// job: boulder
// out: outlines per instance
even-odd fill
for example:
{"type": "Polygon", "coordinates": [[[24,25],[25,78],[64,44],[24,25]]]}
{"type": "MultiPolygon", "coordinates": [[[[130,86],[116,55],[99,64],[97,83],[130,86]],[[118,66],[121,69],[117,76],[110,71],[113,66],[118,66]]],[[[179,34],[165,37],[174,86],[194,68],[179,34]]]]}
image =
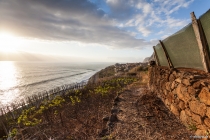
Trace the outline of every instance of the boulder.
{"type": "Polygon", "coordinates": [[[186,88],[183,84],[179,84],[176,90],[177,95],[179,99],[180,99],[186,103],[189,102],[190,98],[189,93],[184,90],[186,88]]]}
{"type": "Polygon", "coordinates": [[[175,82],[181,83],[181,78],[178,78],[174,80],[177,81],[175,82]]]}
{"type": "Polygon", "coordinates": [[[187,88],[187,92],[192,95],[195,95],[196,91],[192,86],[190,86],[187,88]]]}
{"type": "Polygon", "coordinates": [[[202,88],[202,89],[199,94],[198,96],[200,99],[200,101],[208,105],[210,105],[210,93],[208,88],[206,87],[202,88]]]}
{"type": "Polygon", "coordinates": [[[170,92],[166,97],[170,103],[171,105],[173,98],[174,98],[173,93],[170,92]]]}
{"type": "Polygon", "coordinates": [[[205,118],[204,121],[205,124],[209,127],[210,127],[210,118],[205,118]]]}
{"type": "Polygon", "coordinates": [[[202,124],[202,121],[200,116],[193,113],[192,114],[192,119],[197,122],[197,123],[202,124]]]}
{"type": "Polygon", "coordinates": [[[186,114],[184,110],[183,109],[180,113],[180,119],[183,123],[187,123],[189,120],[189,118],[186,114]]]}
{"type": "Polygon", "coordinates": [[[206,135],[206,131],[204,130],[197,129],[197,131],[195,133],[196,136],[201,136],[205,137],[206,135]]]}
{"type": "Polygon", "coordinates": [[[182,82],[185,86],[187,86],[191,85],[189,79],[183,79],[182,82]]]}
{"type": "Polygon", "coordinates": [[[172,91],[175,87],[175,81],[173,81],[171,85],[171,89],[172,91]]]}
{"type": "Polygon", "coordinates": [[[185,108],[185,103],[182,101],[180,101],[178,105],[180,109],[181,108],[183,111],[185,108]]]}
{"type": "Polygon", "coordinates": [[[170,84],[170,82],[166,82],[166,90],[170,91],[171,82],[170,84]]]}
{"type": "Polygon", "coordinates": [[[206,117],[207,115],[209,119],[210,117],[210,107],[207,107],[206,117]]]}
{"type": "Polygon", "coordinates": [[[205,116],[206,112],[206,105],[205,104],[200,102],[197,100],[195,101],[193,101],[189,102],[189,106],[191,111],[202,116],[203,118],[205,116]]]}
{"type": "Polygon", "coordinates": [[[170,108],[173,114],[176,114],[174,115],[179,116],[179,112],[176,106],[172,104],[171,104],[170,108]]]}
{"type": "Polygon", "coordinates": [[[175,80],[176,78],[172,73],[169,77],[169,81],[171,82],[175,80]]]}
{"type": "Polygon", "coordinates": [[[200,88],[201,84],[201,81],[198,81],[193,84],[193,88],[197,89],[200,88]]]}
{"type": "Polygon", "coordinates": [[[191,109],[186,108],[188,109],[185,109],[185,111],[186,115],[191,116],[192,116],[192,114],[190,110],[191,109]]]}
{"type": "Polygon", "coordinates": [[[197,125],[197,129],[203,130],[207,130],[208,129],[204,124],[202,125],[197,125]]]}

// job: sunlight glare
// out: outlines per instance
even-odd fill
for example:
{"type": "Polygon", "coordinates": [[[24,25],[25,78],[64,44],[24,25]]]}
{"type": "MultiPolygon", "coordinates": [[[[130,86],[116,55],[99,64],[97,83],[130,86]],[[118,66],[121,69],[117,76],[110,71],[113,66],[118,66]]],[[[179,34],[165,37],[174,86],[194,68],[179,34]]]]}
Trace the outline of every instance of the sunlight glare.
{"type": "Polygon", "coordinates": [[[13,62],[9,62],[5,61],[4,62],[0,62],[0,95],[1,93],[0,103],[4,103],[5,104],[9,102],[10,102],[16,98],[17,98],[18,93],[19,91],[18,89],[12,90],[12,88],[16,87],[18,84],[17,76],[18,76],[16,67],[15,66],[13,62]]]}
{"type": "Polygon", "coordinates": [[[5,32],[0,32],[0,52],[11,53],[17,52],[17,48],[21,43],[21,39],[20,39],[9,33],[5,32]]]}

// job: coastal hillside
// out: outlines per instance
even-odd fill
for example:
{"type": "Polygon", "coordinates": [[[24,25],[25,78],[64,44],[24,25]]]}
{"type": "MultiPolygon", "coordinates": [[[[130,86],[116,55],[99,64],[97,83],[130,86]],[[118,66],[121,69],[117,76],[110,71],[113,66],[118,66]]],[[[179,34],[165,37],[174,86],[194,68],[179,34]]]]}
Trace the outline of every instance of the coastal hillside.
{"type": "Polygon", "coordinates": [[[149,80],[148,71],[148,65],[145,63],[134,63],[130,64],[116,64],[103,69],[91,77],[88,83],[85,87],[76,89],[69,89],[57,96],[34,103],[30,106],[19,109],[1,116],[1,139],[5,139],[8,138],[17,140],[44,139],[48,140],[51,139],[57,140],[72,139],[121,139],[178,139],[189,139],[192,132],[185,127],[165,106],[163,102],[154,94],[148,89],[147,85],[149,80]]]}

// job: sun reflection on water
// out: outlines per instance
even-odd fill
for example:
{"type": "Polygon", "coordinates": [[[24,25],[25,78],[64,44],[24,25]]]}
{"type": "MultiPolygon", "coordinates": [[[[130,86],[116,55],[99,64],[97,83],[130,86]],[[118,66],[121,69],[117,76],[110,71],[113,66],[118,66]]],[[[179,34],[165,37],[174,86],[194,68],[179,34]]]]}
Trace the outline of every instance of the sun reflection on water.
{"type": "Polygon", "coordinates": [[[2,62],[0,62],[0,104],[5,104],[10,103],[16,98],[19,91],[18,89],[12,89],[19,84],[17,78],[18,74],[17,69],[14,63],[15,62],[4,61],[2,62]]]}

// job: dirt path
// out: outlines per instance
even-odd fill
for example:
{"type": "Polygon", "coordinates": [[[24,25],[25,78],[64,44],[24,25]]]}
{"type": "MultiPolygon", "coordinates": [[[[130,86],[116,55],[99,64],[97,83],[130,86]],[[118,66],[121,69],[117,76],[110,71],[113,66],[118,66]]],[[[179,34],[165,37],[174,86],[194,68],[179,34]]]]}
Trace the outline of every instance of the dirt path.
{"type": "Polygon", "coordinates": [[[109,136],[118,140],[182,140],[180,139],[187,140],[191,138],[189,137],[194,135],[189,131],[165,106],[161,100],[147,90],[147,88],[145,87],[136,88],[130,87],[118,96],[115,100],[114,105],[111,111],[112,115],[110,119],[114,116],[118,117],[114,119],[108,123],[109,128],[112,128],[109,136]]]}

